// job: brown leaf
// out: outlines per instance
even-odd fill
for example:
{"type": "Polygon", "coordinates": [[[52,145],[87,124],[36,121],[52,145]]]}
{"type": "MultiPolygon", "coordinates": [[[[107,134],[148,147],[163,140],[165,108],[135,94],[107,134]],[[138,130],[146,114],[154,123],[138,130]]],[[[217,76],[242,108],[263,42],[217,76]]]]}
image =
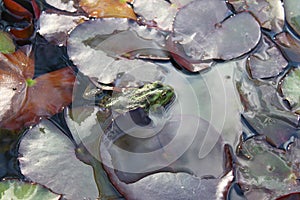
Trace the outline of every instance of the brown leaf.
{"type": "Polygon", "coordinates": [[[73,70],[69,67],[65,68],[45,74],[33,80],[32,79],[34,71],[34,65],[33,60],[26,56],[22,51],[19,50],[12,54],[0,54],[0,91],[6,94],[0,97],[0,106],[1,110],[0,115],[0,127],[5,129],[14,130],[33,125],[39,122],[41,118],[49,117],[61,111],[63,107],[69,105],[72,100],[73,85],[75,81],[75,76],[73,70]]]}
{"type": "Polygon", "coordinates": [[[84,0],[80,0],[79,4],[82,9],[89,14],[90,17],[105,18],[109,17],[124,18],[129,18],[135,20],[136,20],[136,16],[133,10],[127,3],[127,1],[121,0],[97,0],[90,2],[92,1],[84,0]]]}

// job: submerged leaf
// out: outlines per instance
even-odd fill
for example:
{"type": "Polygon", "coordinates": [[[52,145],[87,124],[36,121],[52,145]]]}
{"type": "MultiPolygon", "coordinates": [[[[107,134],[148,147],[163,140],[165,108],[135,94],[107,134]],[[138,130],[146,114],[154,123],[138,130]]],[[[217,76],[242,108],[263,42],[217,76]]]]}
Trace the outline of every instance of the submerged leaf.
{"type": "Polygon", "coordinates": [[[48,190],[42,186],[37,184],[28,183],[16,180],[6,180],[0,182],[0,199],[3,200],[11,199],[16,200],[35,200],[39,199],[46,200],[59,200],[61,197],[61,195],[54,194],[54,193],[48,190]]]}

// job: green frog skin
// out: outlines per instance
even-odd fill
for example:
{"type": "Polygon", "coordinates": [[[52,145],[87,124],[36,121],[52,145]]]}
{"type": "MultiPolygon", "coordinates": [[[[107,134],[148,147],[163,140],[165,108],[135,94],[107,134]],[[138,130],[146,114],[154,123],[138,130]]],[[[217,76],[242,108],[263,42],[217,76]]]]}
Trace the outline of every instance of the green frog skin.
{"type": "Polygon", "coordinates": [[[175,96],[174,90],[171,86],[163,84],[159,82],[154,82],[152,83],[146,83],[143,87],[139,88],[125,88],[120,92],[114,92],[112,97],[106,96],[100,101],[98,105],[103,108],[109,108],[120,113],[121,113],[139,108],[143,108],[147,113],[151,107],[153,108],[162,106],[165,107],[170,104],[174,100],[175,96]]]}

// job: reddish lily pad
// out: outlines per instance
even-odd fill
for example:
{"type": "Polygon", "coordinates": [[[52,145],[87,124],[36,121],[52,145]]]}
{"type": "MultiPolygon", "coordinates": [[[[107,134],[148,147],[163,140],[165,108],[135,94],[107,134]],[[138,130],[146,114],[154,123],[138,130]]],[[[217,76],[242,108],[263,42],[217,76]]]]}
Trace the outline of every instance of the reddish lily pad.
{"type": "Polygon", "coordinates": [[[284,195],[276,199],[277,200],[296,200],[300,199],[300,193],[298,192],[296,193],[292,193],[284,195]]]}
{"type": "Polygon", "coordinates": [[[252,78],[258,79],[259,78],[268,78],[273,77],[279,74],[288,64],[287,60],[284,58],[281,52],[277,47],[267,36],[263,36],[262,38],[261,45],[257,51],[248,58],[247,63],[248,67],[249,67],[252,78]]]}
{"type": "Polygon", "coordinates": [[[296,39],[290,34],[287,32],[283,32],[277,35],[276,34],[275,41],[276,43],[280,48],[283,52],[283,53],[288,59],[289,60],[295,62],[300,62],[300,56],[299,58],[300,50],[300,41],[296,39]]]}
{"type": "Polygon", "coordinates": [[[174,29],[173,38],[173,42],[177,43],[181,45],[185,54],[194,60],[203,61],[208,61],[215,59],[229,60],[241,56],[250,51],[257,45],[261,37],[260,26],[253,16],[247,12],[240,13],[226,19],[225,19],[228,15],[228,10],[225,1],[194,1],[179,10],[175,18],[173,27],[174,29]]]}
{"type": "Polygon", "coordinates": [[[0,127],[8,129],[19,129],[25,126],[29,126],[37,123],[41,117],[50,117],[62,110],[63,107],[71,103],[72,97],[73,86],[75,79],[74,73],[72,69],[67,67],[41,76],[33,80],[34,66],[33,60],[31,59],[19,50],[13,54],[6,54],[8,55],[1,54],[2,69],[3,73],[1,73],[1,90],[5,91],[8,96],[1,96],[1,105],[4,109],[1,113],[1,119],[0,127]]]}

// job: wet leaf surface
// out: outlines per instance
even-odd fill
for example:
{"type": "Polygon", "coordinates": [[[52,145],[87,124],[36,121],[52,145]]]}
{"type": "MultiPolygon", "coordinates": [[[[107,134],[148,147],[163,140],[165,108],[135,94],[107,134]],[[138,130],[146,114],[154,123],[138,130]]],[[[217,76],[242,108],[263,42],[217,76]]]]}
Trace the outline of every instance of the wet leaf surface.
{"type": "Polygon", "coordinates": [[[283,29],[284,21],[284,9],[280,0],[229,0],[228,2],[233,6],[236,12],[248,11],[252,13],[258,20],[261,26],[262,27],[270,30],[275,32],[279,32],[283,29]]]}
{"type": "MultiPolygon", "coordinates": [[[[247,188],[247,192],[255,191],[258,189],[264,189],[269,190],[270,194],[274,197],[278,196],[285,193],[288,189],[293,190],[292,188],[297,186],[296,181],[296,176],[292,170],[292,168],[286,164],[286,158],[284,157],[284,153],[277,150],[271,147],[262,140],[258,139],[252,138],[240,144],[237,150],[238,152],[240,166],[238,168],[238,180],[241,185],[242,183],[242,188],[247,188]]],[[[260,191],[267,194],[262,190],[260,191]]]]}
{"type": "Polygon", "coordinates": [[[149,24],[150,26],[151,22],[155,27],[157,24],[157,27],[166,30],[172,30],[172,23],[177,11],[177,7],[176,4],[172,4],[166,1],[156,0],[145,1],[141,0],[135,0],[133,4],[134,8],[134,11],[139,15],[143,17],[145,21],[145,22],[142,23],[149,24]]]}
{"type": "Polygon", "coordinates": [[[240,56],[252,50],[257,44],[260,38],[260,32],[259,25],[255,19],[248,13],[244,12],[225,19],[228,15],[228,10],[224,1],[209,1],[209,3],[204,1],[194,1],[181,9],[177,14],[174,23],[174,36],[178,42],[182,45],[184,50],[187,55],[194,59],[201,60],[218,59],[229,60],[240,56]],[[218,12],[211,12],[211,10],[218,10],[218,12]],[[203,12],[199,12],[200,9],[203,12]],[[232,38],[234,38],[234,43],[232,39],[232,38]]]}
{"type": "Polygon", "coordinates": [[[274,43],[264,35],[263,35],[261,43],[259,49],[252,55],[248,58],[247,64],[250,69],[251,76],[256,79],[259,78],[268,78],[273,77],[277,75],[281,72],[282,72],[285,67],[287,67],[288,63],[274,43]]]}
{"type": "Polygon", "coordinates": [[[76,147],[74,145],[62,132],[49,121],[45,120],[28,132],[23,138],[20,144],[19,151],[20,155],[19,159],[21,171],[24,175],[32,181],[42,184],[49,188],[53,191],[64,195],[65,199],[80,199],[89,198],[96,199],[98,196],[98,190],[94,178],[93,168],[90,166],[83,163],[76,157],[75,152],[76,147]]]}
{"type": "Polygon", "coordinates": [[[296,198],[300,189],[298,181],[300,164],[298,95],[299,37],[299,8],[297,1],[263,0],[196,0],[105,1],[65,0],[60,1],[46,0],[3,0],[0,13],[0,29],[11,37],[8,47],[2,46],[4,50],[17,51],[10,54],[0,54],[0,126],[14,131],[0,130],[0,177],[21,179],[45,185],[55,192],[64,194],[65,199],[204,199],[283,199],[296,198]],[[168,106],[160,92],[146,94],[143,89],[157,81],[171,87],[176,96],[168,106]],[[126,91],[143,90],[128,100],[126,91]],[[143,107],[145,103],[155,102],[155,106],[143,107]],[[128,102],[134,103],[134,110],[128,102]]]}
{"type": "Polygon", "coordinates": [[[284,52],[283,53],[290,61],[295,62],[300,62],[299,56],[298,56],[300,52],[300,42],[289,34],[288,32],[283,32],[275,36],[275,38],[276,44],[279,45],[280,49],[284,52]]]}

